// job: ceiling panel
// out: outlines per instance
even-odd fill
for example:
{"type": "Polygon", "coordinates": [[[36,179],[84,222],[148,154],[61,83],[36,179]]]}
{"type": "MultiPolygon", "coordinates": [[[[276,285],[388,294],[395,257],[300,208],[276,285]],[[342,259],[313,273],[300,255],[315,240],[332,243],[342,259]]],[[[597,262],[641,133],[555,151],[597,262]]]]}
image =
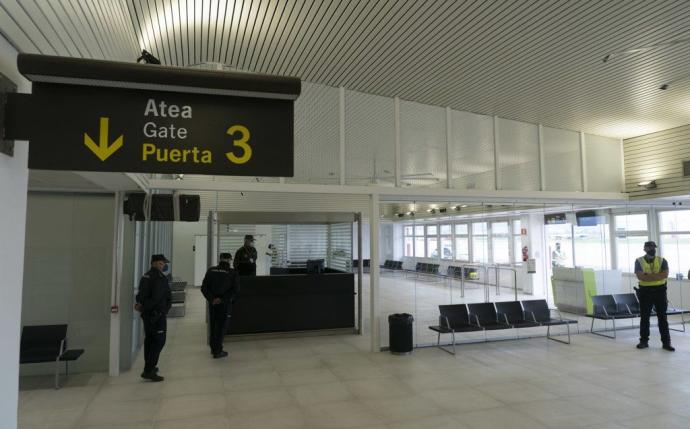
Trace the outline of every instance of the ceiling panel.
{"type": "Polygon", "coordinates": [[[298,0],[62,0],[36,1],[0,0],[0,29],[21,51],[133,61],[141,47],[150,51],[166,64],[184,66],[215,61],[240,70],[296,76],[308,81],[424,103],[614,137],[629,137],[687,124],[690,111],[690,79],[682,80],[664,92],[658,89],[661,84],[686,76],[690,60],[690,44],[678,44],[615,57],[605,64],[601,59],[609,53],[664,43],[690,36],[690,2],[671,0],[620,0],[598,1],[564,0],[467,1],[439,0],[422,2],[413,0],[298,0]]]}

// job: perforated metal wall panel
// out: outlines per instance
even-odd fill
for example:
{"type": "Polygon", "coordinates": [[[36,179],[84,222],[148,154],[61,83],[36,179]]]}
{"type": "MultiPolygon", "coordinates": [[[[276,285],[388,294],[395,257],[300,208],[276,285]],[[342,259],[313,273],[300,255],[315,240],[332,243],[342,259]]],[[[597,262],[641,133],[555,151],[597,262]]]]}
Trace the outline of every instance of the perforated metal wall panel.
{"type": "Polygon", "coordinates": [[[482,189],[495,190],[494,163],[493,117],[466,112],[452,111],[451,115],[452,129],[452,137],[449,150],[451,161],[451,187],[459,189],[482,189]]]}
{"type": "Polygon", "coordinates": [[[500,190],[540,190],[538,125],[498,118],[498,134],[497,138],[499,174],[500,175],[499,186],[500,190]]]}
{"type": "Polygon", "coordinates": [[[400,101],[400,141],[401,163],[401,186],[441,187],[445,187],[447,174],[446,167],[447,154],[446,145],[446,114],[444,108],[405,101],[400,101]]]}
{"type": "Polygon", "coordinates": [[[224,224],[219,226],[220,235],[219,240],[219,253],[228,252],[232,254],[234,259],[237,250],[244,245],[244,236],[248,234],[251,235],[256,235],[256,225],[248,225],[242,224],[240,225],[224,224]]]}
{"type": "Polygon", "coordinates": [[[394,99],[351,91],[345,91],[345,118],[346,184],[357,185],[366,185],[374,183],[380,185],[395,185],[395,116],[394,99]]]}
{"type": "Polygon", "coordinates": [[[582,191],[581,159],[580,152],[580,137],[578,132],[567,130],[547,127],[543,127],[542,135],[543,139],[542,143],[544,158],[545,190],[552,191],[582,191]]]}
{"type": "Polygon", "coordinates": [[[352,223],[346,223],[342,224],[333,224],[329,225],[329,248],[328,265],[329,267],[343,271],[350,271],[352,263],[352,223]]]}
{"type": "Polygon", "coordinates": [[[623,188],[621,150],[621,141],[615,138],[611,138],[586,134],[585,137],[585,152],[587,183],[587,191],[594,192],[621,192],[623,188]]]}
{"type": "Polygon", "coordinates": [[[340,125],[339,102],[339,90],[328,86],[311,84],[304,82],[302,86],[302,93],[295,103],[295,136],[294,140],[295,160],[295,174],[293,178],[287,178],[288,183],[339,184],[340,164],[340,125]]]}
{"type": "Polygon", "coordinates": [[[287,225],[288,259],[289,263],[294,264],[301,264],[308,260],[321,259],[328,260],[328,246],[329,240],[328,235],[328,225],[287,225]]]}
{"type": "Polygon", "coordinates": [[[271,225],[271,236],[272,244],[276,247],[277,253],[276,261],[272,265],[279,266],[284,266],[287,262],[288,257],[287,252],[287,225],[271,225]]]}

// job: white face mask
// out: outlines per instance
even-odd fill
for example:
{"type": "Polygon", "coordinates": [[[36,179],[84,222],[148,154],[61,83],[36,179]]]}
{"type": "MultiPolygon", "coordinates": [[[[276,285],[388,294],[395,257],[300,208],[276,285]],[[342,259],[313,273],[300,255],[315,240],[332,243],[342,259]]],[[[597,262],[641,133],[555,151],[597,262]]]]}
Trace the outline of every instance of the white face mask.
{"type": "Polygon", "coordinates": [[[251,242],[247,245],[252,248],[256,247],[255,246],[255,243],[253,242],[251,242]]]}

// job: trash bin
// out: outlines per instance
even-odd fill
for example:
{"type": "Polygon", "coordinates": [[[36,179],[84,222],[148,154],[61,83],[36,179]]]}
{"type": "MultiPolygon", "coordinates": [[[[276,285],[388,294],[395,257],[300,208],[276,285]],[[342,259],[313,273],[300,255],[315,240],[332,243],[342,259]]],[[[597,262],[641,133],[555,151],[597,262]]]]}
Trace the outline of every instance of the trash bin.
{"type": "Polygon", "coordinates": [[[413,349],[413,316],[410,314],[404,313],[390,314],[388,318],[389,326],[389,349],[392,354],[401,355],[410,354],[413,349]]]}

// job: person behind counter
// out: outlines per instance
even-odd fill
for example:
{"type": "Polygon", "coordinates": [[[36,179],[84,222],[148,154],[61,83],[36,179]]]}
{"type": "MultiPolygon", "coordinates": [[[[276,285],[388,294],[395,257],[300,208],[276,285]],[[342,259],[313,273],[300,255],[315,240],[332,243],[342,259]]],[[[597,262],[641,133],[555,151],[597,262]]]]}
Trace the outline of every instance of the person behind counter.
{"type": "Polygon", "coordinates": [[[144,355],[145,365],[141,377],[154,382],[159,382],[165,379],[158,374],[157,362],[166,341],[167,315],[172,305],[172,295],[168,279],[163,273],[165,266],[169,261],[162,253],[151,256],[151,269],[142,276],[136,298],[135,309],[140,312],[143,321],[145,338],[144,343],[144,355]]]}
{"type": "Polygon", "coordinates": [[[223,351],[223,340],[227,322],[230,316],[231,307],[232,301],[239,290],[239,277],[236,271],[232,269],[230,264],[232,257],[230,253],[221,253],[219,256],[219,263],[216,267],[211,267],[207,272],[202,282],[201,291],[209,304],[210,343],[211,352],[214,359],[222,358],[228,356],[227,352],[223,351]]]}
{"type": "Polygon", "coordinates": [[[245,235],[244,240],[244,246],[240,248],[236,251],[233,266],[236,271],[241,275],[256,275],[256,263],[258,255],[255,245],[255,240],[253,235],[245,235]]]}

